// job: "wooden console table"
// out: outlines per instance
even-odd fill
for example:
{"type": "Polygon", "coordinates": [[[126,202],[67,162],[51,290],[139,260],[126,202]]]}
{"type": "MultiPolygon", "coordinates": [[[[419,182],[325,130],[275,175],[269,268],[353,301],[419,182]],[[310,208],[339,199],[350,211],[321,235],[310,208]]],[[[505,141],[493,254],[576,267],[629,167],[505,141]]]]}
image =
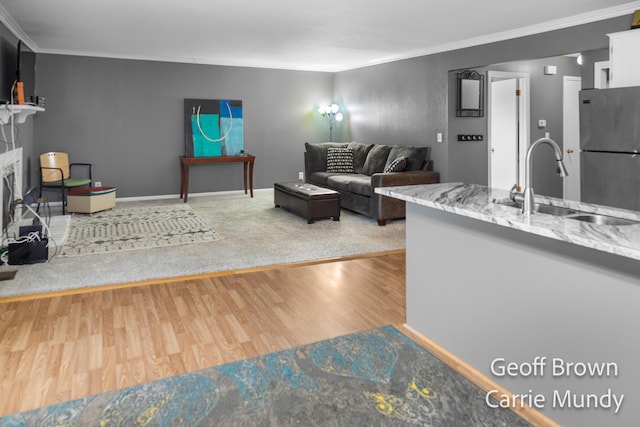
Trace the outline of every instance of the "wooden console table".
{"type": "Polygon", "coordinates": [[[247,179],[249,183],[250,194],[253,198],[253,171],[255,159],[255,156],[249,155],[242,156],[228,156],[206,157],[194,157],[180,156],[181,181],[180,188],[180,198],[184,198],[184,202],[186,203],[188,198],[189,178],[189,167],[192,165],[219,163],[242,162],[244,167],[244,191],[247,195],[247,179]]]}

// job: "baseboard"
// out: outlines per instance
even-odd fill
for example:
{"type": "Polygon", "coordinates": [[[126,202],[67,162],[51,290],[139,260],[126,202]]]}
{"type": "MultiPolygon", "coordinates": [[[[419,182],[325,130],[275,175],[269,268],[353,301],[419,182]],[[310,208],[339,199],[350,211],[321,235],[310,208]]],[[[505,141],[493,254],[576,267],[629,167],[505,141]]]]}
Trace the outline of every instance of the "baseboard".
{"type": "MultiPolygon", "coordinates": [[[[454,370],[484,391],[497,390],[500,395],[514,395],[512,393],[470,365],[435,342],[415,330],[407,324],[403,324],[398,327],[405,335],[421,346],[454,370]]],[[[535,426],[542,427],[562,427],[558,423],[552,420],[538,410],[526,405],[520,408],[511,409],[521,417],[535,426]]]]}
{"type": "MultiPolygon", "coordinates": [[[[168,195],[139,196],[127,197],[116,197],[116,201],[138,201],[157,200],[176,199],[180,198],[179,194],[172,194],[168,195]]],[[[244,194],[244,190],[233,190],[229,191],[210,192],[200,193],[189,193],[189,198],[210,196],[229,195],[240,194],[244,194]]],[[[253,192],[255,193],[260,192],[273,191],[273,188],[264,188],[262,189],[254,189],[253,192]]]]}
{"type": "MultiPolygon", "coordinates": [[[[170,194],[168,195],[135,196],[129,197],[116,197],[116,202],[121,201],[121,202],[132,201],[150,201],[157,200],[180,199],[180,194],[170,194]]],[[[189,193],[189,198],[211,196],[244,194],[244,190],[232,190],[228,191],[211,192],[197,193],[189,193]]],[[[265,188],[261,189],[253,189],[254,193],[270,191],[273,191],[273,188],[265,188]]],[[[62,201],[56,201],[47,203],[51,206],[62,206],[62,201]]]]}

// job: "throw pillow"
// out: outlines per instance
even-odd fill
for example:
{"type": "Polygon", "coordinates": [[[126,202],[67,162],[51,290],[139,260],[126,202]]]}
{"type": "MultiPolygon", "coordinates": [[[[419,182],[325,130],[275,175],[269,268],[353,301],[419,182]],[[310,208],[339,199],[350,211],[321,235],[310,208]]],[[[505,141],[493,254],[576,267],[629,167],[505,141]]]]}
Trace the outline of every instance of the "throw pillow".
{"type": "Polygon", "coordinates": [[[329,142],[319,143],[311,143],[305,142],[305,167],[308,167],[308,171],[309,175],[315,172],[325,172],[327,168],[327,160],[328,148],[347,148],[347,143],[333,143],[329,142]]]}
{"type": "Polygon", "coordinates": [[[364,164],[362,173],[370,176],[376,173],[383,172],[392,146],[384,145],[374,145],[367,155],[366,159],[364,164]]]}
{"type": "Polygon", "coordinates": [[[349,148],[329,148],[327,155],[327,173],[354,173],[353,156],[353,150],[349,148]]]}
{"type": "Polygon", "coordinates": [[[366,144],[355,142],[350,142],[347,147],[353,149],[353,155],[354,171],[359,174],[363,172],[364,164],[366,160],[367,156],[369,152],[372,148],[374,144],[366,144]]]}
{"type": "Polygon", "coordinates": [[[421,170],[426,162],[429,158],[430,148],[425,146],[403,146],[395,145],[390,150],[388,158],[389,160],[385,166],[386,167],[391,160],[404,156],[406,156],[408,160],[405,169],[407,171],[421,170]]]}
{"type": "Polygon", "coordinates": [[[407,156],[403,156],[398,158],[397,158],[391,162],[385,167],[384,172],[385,173],[398,172],[402,172],[406,167],[408,160],[407,156]]]}

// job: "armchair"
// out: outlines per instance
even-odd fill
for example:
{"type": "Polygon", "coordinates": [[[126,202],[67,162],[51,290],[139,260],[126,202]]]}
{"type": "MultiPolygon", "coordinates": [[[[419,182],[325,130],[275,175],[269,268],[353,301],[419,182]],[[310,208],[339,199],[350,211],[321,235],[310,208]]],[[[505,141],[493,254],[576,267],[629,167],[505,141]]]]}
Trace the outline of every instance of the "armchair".
{"type": "Polygon", "coordinates": [[[91,186],[92,178],[91,164],[87,163],[69,163],[68,154],[63,152],[50,152],[40,155],[40,187],[39,196],[41,199],[43,189],[59,189],[62,199],[63,215],[66,215],[66,189],[87,186],[91,186]],[[72,172],[76,166],[83,167],[88,173],[88,177],[80,177],[72,176],[72,172]]]}

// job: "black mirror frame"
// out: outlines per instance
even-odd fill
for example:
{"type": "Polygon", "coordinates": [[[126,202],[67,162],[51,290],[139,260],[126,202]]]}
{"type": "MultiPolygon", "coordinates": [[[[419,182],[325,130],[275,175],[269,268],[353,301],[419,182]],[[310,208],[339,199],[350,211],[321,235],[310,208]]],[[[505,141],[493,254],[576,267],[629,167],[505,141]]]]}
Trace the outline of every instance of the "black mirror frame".
{"type": "Polygon", "coordinates": [[[474,70],[465,70],[457,74],[457,100],[456,117],[484,117],[484,76],[474,70]],[[462,97],[463,96],[462,85],[464,80],[472,80],[478,82],[478,109],[462,108],[464,104],[462,97]]]}

